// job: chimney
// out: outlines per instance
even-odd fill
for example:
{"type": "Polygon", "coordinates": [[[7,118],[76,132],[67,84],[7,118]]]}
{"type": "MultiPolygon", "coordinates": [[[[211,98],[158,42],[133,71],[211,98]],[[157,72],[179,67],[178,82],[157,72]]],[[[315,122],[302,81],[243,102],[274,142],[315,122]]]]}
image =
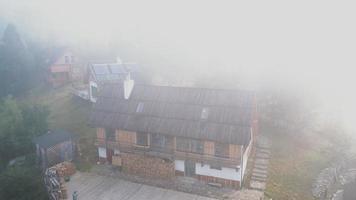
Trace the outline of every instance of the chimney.
{"type": "Polygon", "coordinates": [[[116,63],[119,64],[123,64],[123,63],[120,57],[117,57],[116,59],[116,63]]]}
{"type": "Polygon", "coordinates": [[[129,72],[126,77],[124,81],[124,95],[125,99],[129,99],[129,98],[134,87],[134,80],[132,80],[130,76],[130,72],[129,72]]]}

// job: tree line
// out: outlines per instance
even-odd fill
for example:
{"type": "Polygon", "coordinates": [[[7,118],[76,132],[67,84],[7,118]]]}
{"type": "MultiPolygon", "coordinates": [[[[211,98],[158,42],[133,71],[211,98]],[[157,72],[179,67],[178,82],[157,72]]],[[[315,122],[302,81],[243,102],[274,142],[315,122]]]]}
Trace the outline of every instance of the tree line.
{"type": "Polygon", "coordinates": [[[48,124],[47,119],[49,115],[49,109],[40,105],[36,105],[20,101],[17,98],[25,96],[27,92],[38,85],[41,81],[45,65],[45,57],[44,50],[34,43],[26,43],[20,36],[15,26],[10,24],[6,28],[0,41],[0,186],[0,199],[15,200],[39,199],[37,200],[48,199],[41,176],[41,170],[36,166],[35,159],[35,149],[32,142],[35,137],[45,133],[48,129],[48,124]],[[21,162],[11,162],[19,158],[23,158],[21,162]]]}

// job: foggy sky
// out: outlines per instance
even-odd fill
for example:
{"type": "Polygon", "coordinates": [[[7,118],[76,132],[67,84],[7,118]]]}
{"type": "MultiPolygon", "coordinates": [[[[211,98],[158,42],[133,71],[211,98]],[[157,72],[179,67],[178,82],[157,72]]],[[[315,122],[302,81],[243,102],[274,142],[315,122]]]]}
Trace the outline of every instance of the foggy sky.
{"type": "Polygon", "coordinates": [[[131,1],[87,1],[83,0],[75,1],[67,0],[57,1],[35,0],[0,0],[0,19],[22,25],[35,37],[45,40],[53,38],[64,43],[78,44],[109,45],[117,40],[131,42],[147,57],[153,56],[161,59],[163,64],[174,71],[183,70],[191,70],[193,75],[214,80],[215,74],[232,79],[236,76],[253,85],[273,83],[277,86],[289,86],[293,89],[312,91],[318,93],[326,107],[341,115],[350,124],[354,123],[353,114],[356,110],[355,78],[356,54],[356,4],[351,1],[252,1],[245,2],[235,1],[149,1],[145,2],[131,1]]]}

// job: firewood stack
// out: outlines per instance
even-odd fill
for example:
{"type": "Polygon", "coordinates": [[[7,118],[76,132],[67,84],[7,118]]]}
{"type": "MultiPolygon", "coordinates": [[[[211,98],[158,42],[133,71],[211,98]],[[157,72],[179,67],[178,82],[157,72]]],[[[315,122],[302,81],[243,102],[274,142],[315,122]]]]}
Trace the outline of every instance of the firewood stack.
{"type": "Polygon", "coordinates": [[[48,190],[50,194],[51,198],[49,199],[54,200],[61,200],[68,199],[68,194],[67,189],[65,185],[65,177],[68,177],[74,174],[76,171],[74,164],[73,164],[69,162],[63,162],[53,166],[46,171],[46,177],[49,177],[48,178],[44,180],[48,180],[46,185],[48,185],[48,190]]]}
{"type": "Polygon", "coordinates": [[[58,173],[59,177],[64,177],[73,175],[76,171],[74,164],[73,164],[69,162],[64,162],[60,163],[52,167],[52,168],[56,169],[57,173],[58,173]]]}
{"type": "Polygon", "coordinates": [[[67,189],[64,183],[64,179],[62,178],[61,177],[60,184],[61,182],[60,187],[60,192],[61,190],[60,197],[62,199],[68,199],[67,189]]]}

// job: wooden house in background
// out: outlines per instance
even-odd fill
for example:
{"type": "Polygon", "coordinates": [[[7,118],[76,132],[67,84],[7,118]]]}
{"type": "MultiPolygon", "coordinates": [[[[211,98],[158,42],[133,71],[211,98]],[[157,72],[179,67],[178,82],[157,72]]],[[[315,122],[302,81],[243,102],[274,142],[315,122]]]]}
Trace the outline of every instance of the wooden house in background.
{"type": "Polygon", "coordinates": [[[58,87],[69,83],[74,79],[78,79],[82,76],[83,72],[81,71],[81,67],[77,67],[82,65],[77,63],[77,59],[74,54],[70,51],[64,48],[58,48],[60,49],[56,49],[51,52],[51,58],[49,61],[49,65],[47,77],[47,81],[54,87],[58,87]]]}
{"type": "Polygon", "coordinates": [[[36,152],[39,165],[44,169],[45,169],[61,162],[68,161],[72,161],[74,157],[74,143],[72,138],[72,134],[66,131],[60,130],[54,130],[48,132],[45,134],[38,137],[33,140],[36,146],[36,152]]]}
{"type": "Polygon", "coordinates": [[[175,176],[184,176],[193,177],[203,181],[216,183],[237,188],[241,186],[247,163],[257,130],[256,102],[254,93],[249,91],[220,90],[214,89],[192,88],[144,85],[139,85],[128,79],[122,84],[108,84],[104,85],[98,95],[97,101],[94,106],[90,121],[91,125],[97,128],[97,138],[96,145],[98,149],[99,161],[122,166],[122,171],[147,177],[168,178],[175,176]]]}
{"type": "Polygon", "coordinates": [[[96,102],[100,85],[115,83],[122,83],[125,79],[129,78],[133,78],[135,81],[139,81],[138,74],[138,65],[134,63],[123,63],[119,60],[116,62],[92,62],[88,64],[89,78],[89,98],[91,102],[96,102]]]}

